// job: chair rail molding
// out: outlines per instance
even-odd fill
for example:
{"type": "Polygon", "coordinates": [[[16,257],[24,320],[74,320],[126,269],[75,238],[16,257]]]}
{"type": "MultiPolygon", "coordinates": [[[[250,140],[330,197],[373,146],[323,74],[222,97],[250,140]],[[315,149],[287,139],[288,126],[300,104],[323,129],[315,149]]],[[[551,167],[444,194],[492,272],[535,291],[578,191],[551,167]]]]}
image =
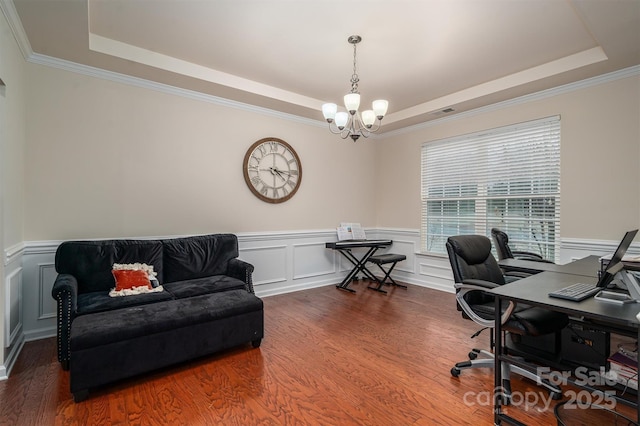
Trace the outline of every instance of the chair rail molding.
{"type": "MultiPolygon", "coordinates": [[[[595,240],[571,238],[566,238],[561,240],[560,249],[560,263],[565,263],[591,255],[599,255],[612,254],[616,249],[620,242],[621,241],[599,240],[595,240]]],[[[637,242],[632,244],[627,251],[627,255],[640,255],[640,243],[637,242]]]]}
{"type": "Polygon", "coordinates": [[[20,243],[12,246],[6,249],[5,248],[4,263],[5,267],[19,259],[22,254],[24,253],[25,245],[24,243],[20,243]]]}

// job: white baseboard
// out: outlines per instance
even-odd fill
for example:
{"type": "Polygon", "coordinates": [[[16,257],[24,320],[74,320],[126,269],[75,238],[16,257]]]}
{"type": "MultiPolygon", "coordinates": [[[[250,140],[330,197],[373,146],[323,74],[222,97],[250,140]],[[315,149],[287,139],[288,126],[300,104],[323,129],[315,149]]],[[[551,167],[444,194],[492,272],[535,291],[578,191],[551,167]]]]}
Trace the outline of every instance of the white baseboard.
{"type": "Polygon", "coordinates": [[[57,332],[56,326],[50,327],[37,330],[31,330],[24,333],[24,341],[29,342],[43,339],[47,338],[56,337],[57,332]]]}
{"type": "Polygon", "coordinates": [[[9,376],[13,367],[17,361],[18,357],[21,352],[25,342],[24,336],[22,334],[16,342],[12,347],[8,354],[4,365],[0,365],[0,380],[6,380],[9,376]]]}

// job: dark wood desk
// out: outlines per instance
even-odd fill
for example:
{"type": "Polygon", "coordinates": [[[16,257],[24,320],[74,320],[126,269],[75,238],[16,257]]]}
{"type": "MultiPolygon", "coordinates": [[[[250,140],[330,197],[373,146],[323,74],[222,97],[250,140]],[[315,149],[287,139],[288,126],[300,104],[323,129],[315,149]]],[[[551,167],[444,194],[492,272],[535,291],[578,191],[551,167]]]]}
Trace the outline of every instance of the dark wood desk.
{"type": "MultiPolygon", "coordinates": [[[[598,268],[593,268],[591,276],[576,274],[567,271],[575,270],[584,272],[595,259],[597,263],[598,256],[591,256],[568,265],[555,265],[566,267],[556,271],[545,271],[517,281],[504,285],[491,291],[495,295],[496,311],[496,325],[494,329],[495,347],[495,389],[499,391],[502,381],[502,362],[507,361],[526,368],[526,365],[513,358],[503,354],[502,331],[500,321],[500,304],[505,301],[513,301],[541,307],[554,311],[563,312],[572,316],[596,321],[610,326],[612,331],[620,334],[631,335],[635,337],[640,341],[640,324],[636,316],[640,311],[640,303],[621,305],[600,301],[590,298],[580,302],[576,302],[548,297],[547,293],[578,282],[586,282],[595,284],[598,280],[597,275],[598,268]]],[[[514,419],[502,412],[500,397],[496,394],[494,398],[494,424],[500,424],[504,421],[513,424],[520,424],[514,419]]],[[[640,392],[638,392],[636,408],[639,421],[640,419],[640,392]]]]}
{"type": "Polygon", "coordinates": [[[578,275],[593,276],[597,276],[597,272],[600,268],[599,256],[592,255],[563,265],[551,263],[517,259],[504,259],[497,262],[505,272],[522,272],[532,274],[536,274],[542,272],[551,272],[566,273],[578,275]]]}
{"type": "Polygon", "coordinates": [[[353,266],[353,268],[340,284],[336,285],[337,288],[355,293],[355,291],[347,286],[354,280],[360,271],[368,278],[374,281],[377,281],[376,277],[366,267],[366,263],[371,256],[379,249],[383,247],[387,247],[392,244],[392,240],[344,240],[336,242],[327,242],[325,246],[327,248],[339,251],[353,266]],[[361,257],[357,257],[352,251],[354,249],[365,249],[364,253],[361,257]]]}

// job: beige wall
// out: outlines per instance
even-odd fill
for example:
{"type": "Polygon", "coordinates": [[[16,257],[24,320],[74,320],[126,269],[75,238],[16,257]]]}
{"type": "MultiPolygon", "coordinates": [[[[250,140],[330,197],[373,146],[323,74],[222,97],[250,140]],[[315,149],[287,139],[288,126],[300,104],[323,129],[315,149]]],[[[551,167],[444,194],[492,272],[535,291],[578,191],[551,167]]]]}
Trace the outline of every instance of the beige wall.
{"type": "MultiPolygon", "coordinates": [[[[7,87],[0,87],[0,253],[4,253],[6,249],[21,243],[23,239],[24,146],[25,142],[25,100],[24,61],[10,30],[4,14],[0,13],[0,77],[7,87]]],[[[0,349],[0,366],[3,365],[7,352],[4,348],[6,294],[5,269],[4,260],[0,264],[0,349]]]]}
{"type": "Polygon", "coordinates": [[[376,162],[376,187],[380,189],[377,195],[376,226],[418,229],[420,225],[420,151],[421,143],[554,115],[561,115],[561,237],[568,238],[619,240],[626,230],[640,225],[640,79],[638,75],[533,101],[514,105],[492,111],[467,116],[461,119],[445,120],[430,126],[377,141],[376,162]]]}
{"type": "Polygon", "coordinates": [[[4,15],[0,14],[0,76],[6,85],[2,95],[4,99],[4,125],[1,131],[2,143],[1,180],[3,203],[3,241],[5,249],[23,241],[23,218],[24,164],[25,126],[25,96],[24,61],[5,19],[4,15]]]}
{"type": "Polygon", "coordinates": [[[326,128],[137,87],[34,64],[27,64],[29,120],[27,135],[25,213],[25,241],[138,236],[159,236],[222,232],[258,232],[288,230],[332,229],[341,221],[359,221],[365,226],[375,226],[374,186],[374,144],[368,140],[355,144],[331,134],[326,128]],[[259,201],[247,188],[242,175],[242,162],[246,151],[254,141],[269,136],[278,137],[290,143],[301,157],[303,173],[301,187],[292,199],[282,204],[274,205],[259,201]]]}
{"type": "MultiPolygon", "coordinates": [[[[214,232],[255,232],[333,228],[340,221],[358,221],[367,226],[418,229],[420,224],[420,145],[425,142],[559,114],[562,122],[562,211],[561,233],[562,237],[617,240],[625,229],[640,225],[640,76],[628,77],[451,120],[443,120],[410,132],[354,143],[341,140],[322,127],[146,89],[34,64],[26,64],[28,87],[28,114],[25,188],[24,192],[25,240],[172,235],[214,232]],[[303,164],[303,184],[293,200],[275,206],[260,201],[247,190],[240,168],[245,151],[254,141],[267,136],[281,137],[297,149],[303,164]]],[[[10,195],[18,202],[21,190],[10,195]]]]}

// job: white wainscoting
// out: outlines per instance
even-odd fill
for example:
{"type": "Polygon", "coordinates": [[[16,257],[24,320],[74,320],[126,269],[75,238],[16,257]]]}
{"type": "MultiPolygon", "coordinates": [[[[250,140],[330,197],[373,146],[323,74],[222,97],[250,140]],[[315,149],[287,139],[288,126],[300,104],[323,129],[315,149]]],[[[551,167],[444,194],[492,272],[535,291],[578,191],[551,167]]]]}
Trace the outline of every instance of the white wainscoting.
{"type": "MultiPolygon", "coordinates": [[[[325,248],[325,243],[336,240],[335,229],[288,232],[252,233],[238,234],[240,258],[254,265],[255,269],[253,276],[255,291],[258,296],[264,297],[339,283],[353,266],[337,252],[325,248]]],[[[5,360],[7,365],[13,362],[24,342],[54,336],[56,331],[56,304],[50,293],[56,274],[54,264],[55,252],[61,241],[42,241],[38,242],[26,242],[18,248],[13,248],[5,253],[5,283],[7,295],[5,312],[6,338],[11,346],[5,360]]],[[[396,280],[442,291],[453,292],[453,280],[447,257],[443,255],[427,255],[419,253],[420,237],[419,230],[380,228],[365,230],[369,239],[392,239],[394,245],[378,253],[391,252],[405,255],[407,259],[397,264],[392,275],[396,280]]],[[[618,241],[566,239],[561,244],[561,264],[593,254],[599,255],[614,252],[618,241]]],[[[630,254],[640,254],[640,245],[636,244],[630,248],[630,254]]],[[[380,273],[375,266],[370,270],[380,273]]]]}
{"type": "Polygon", "coordinates": [[[333,252],[325,248],[325,242],[335,241],[335,231],[322,230],[324,231],[313,231],[261,234],[238,234],[240,258],[254,265],[253,283],[256,294],[262,297],[332,284],[340,281],[339,276],[340,267],[333,252]]]}
{"type": "Polygon", "coordinates": [[[4,257],[4,315],[4,341],[0,346],[4,352],[4,365],[0,364],[0,380],[7,378],[24,344],[24,323],[26,304],[24,297],[24,269],[22,265],[23,257],[23,250],[24,246],[20,244],[5,250],[4,257]]]}
{"type": "Polygon", "coordinates": [[[392,273],[393,278],[407,283],[449,292],[454,292],[453,279],[449,264],[448,259],[445,255],[433,254],[420,254],[420,234],[418,230],[406,229],[378,229],[373,233],[376,238],[393,240],[393,245],[384,251],[406,255],[407,259],[397,264],[392,273]]]}
{"type": "Polygon", "coordinates": [[[23,309],[22,296],[22,267],[17,267],[6,276],[5,281],[5,288],[6,292],[5,297],[5,308],[8,313],[5,323],[5,348],[10,347],[16,340],[22,327],[22,313],[23,309]]]}

